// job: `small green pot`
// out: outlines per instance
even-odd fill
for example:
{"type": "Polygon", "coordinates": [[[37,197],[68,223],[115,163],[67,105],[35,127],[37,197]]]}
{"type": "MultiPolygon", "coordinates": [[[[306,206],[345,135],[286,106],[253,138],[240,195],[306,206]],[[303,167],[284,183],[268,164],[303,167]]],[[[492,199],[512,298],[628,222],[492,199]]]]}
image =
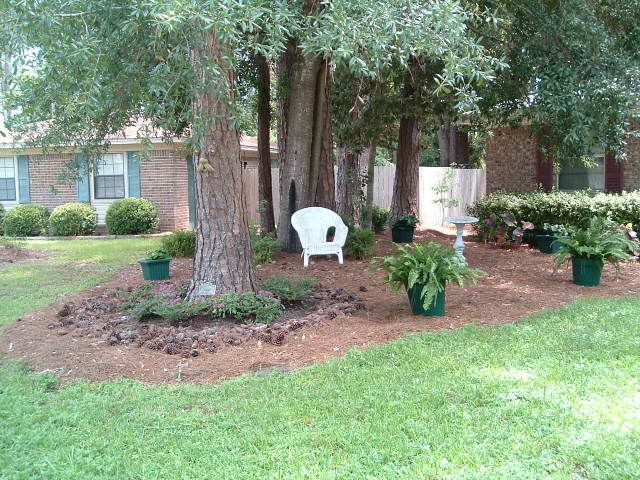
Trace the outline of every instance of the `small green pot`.
{"type": "Polygon", "coordinates": [[[554,235],[536,235],[536,241],[537,245],[540,252],[548,254],[555,254],[561,249],[562,245],[558,243],[553,243],[559,238],[554,235]]]}
{"type": "Polygon", "coordinates": [[[169,267],[171,258],[166,259],[152,260],[146,259],[140,260],[139,263],[141,266],[144,280],[165,280],[169,278],[169,267]]]}
{"type": "Polygon", "coordinates": [[[407,290],[412,312],[414,315],[431,316],[445,316],[445,292],[444,290],[438,293],[428,309],[424,309],[421,293],[424,286],[424,284],[415,284],[412,288],[407,290]]]}
{"type": "Polygon", "coordinates": [[[573,282],[578,285],[585,286],[598,286],[600,282],[603,265],[595,259],[575,256],[572,256],[572,260],[573,282]]]}
{"type": "Polygon", "coordinates": [[[392,241],[395,243],[413,243],[414,232],[415,228],[411,228],[393,227],[392,230],[392,241]]]}

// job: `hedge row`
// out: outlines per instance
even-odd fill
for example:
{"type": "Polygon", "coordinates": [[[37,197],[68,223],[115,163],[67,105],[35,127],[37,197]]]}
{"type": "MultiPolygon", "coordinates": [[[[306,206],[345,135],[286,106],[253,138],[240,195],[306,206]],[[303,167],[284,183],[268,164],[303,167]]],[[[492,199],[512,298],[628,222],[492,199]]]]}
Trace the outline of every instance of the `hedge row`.
{"type": "Polygon", "coordinates": [[[533,223],[537,229],[542,229],[545,223],[584,227],[588,225],[590,219],[595,216],[606,217],[620,224],[632,223],[635,228],[640,227],[640,189],[632,192],[617,194],[596,193],[587,191],[573,192],[562,192],[556,191],[548,193],[537,191],[519,194],[507,193],[498,193],[492,194],[476,202],[468,208],[468,213],[480,219],[482,224],[493,213],[497,216],[507,212],[511,213],[519,221],[528,221],[533,223]]]}
{"type": "MultiPolygon", "coordinates": [[[[96,208],[86,203],[67,203],[54,208],[51,214],[45,206],[30,204],[17,205],[6,213],[0,204],[0,235],[21,237],[45,235],[49,233],[55,236],[66,236],[91,235],[96,231],[98,218],[96,208]]],[[[129,198],[113,202],[109,207],[106,216],[107,232],[117,235],[150,233],[158,229],[159,221],[157,210],[154,204],[148,200],[137,198],[129,198]]]]}

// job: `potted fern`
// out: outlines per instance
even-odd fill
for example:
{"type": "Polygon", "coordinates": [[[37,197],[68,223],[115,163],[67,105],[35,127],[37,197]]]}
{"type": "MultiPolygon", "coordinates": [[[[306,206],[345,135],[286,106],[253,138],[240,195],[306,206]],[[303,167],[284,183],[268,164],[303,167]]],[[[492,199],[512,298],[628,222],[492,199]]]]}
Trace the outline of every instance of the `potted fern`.
{"type": "Polygon", "coordinates": [[[392,226],[392,241],[395,243],[409,243],[413,242],[414,231],[417,223],[417,218],[413,215],[405,215],[396,219],[392,226]]]}
{"type": "Polygon", "coordinates": [[[143,274],[144,280],[165,280],[169,278],[169,268],[171,257],[165,250],[161,249],[150,251],[145,258],[139,261],[143,274]]]}
{"type": "Polygon", "coordinates": [[[443,316],[445,312],[445,290],[447,283],[452,282],[463,288],[468,283],[474,284],[478,275],[482,274],[482,271],[468,267],[458,256],[452,248],[433,241],[424,243],[398,247],[396,255],[384,257],[376,257],[373,261],[374,266],[381,268],[388,273],[386,281],[396,292],[406,288],[413,315],[436,316],[443,316]]]}
{"type": "Polygon", "coordinates": [[[588,227],[575,230],[570,237],[558,238],[554,243],[560,245],[555,262],[556,270],[571,259],[572,264],[573,282],[578,285],[585,286],[596,286],[600,284],[602,270],[605,262],[611,263],[618,270],[620,262],[630,259],[636,245],[633,241],[629,240],[628,236],[607,219],[593,217],[590,221],[588,227]]]}

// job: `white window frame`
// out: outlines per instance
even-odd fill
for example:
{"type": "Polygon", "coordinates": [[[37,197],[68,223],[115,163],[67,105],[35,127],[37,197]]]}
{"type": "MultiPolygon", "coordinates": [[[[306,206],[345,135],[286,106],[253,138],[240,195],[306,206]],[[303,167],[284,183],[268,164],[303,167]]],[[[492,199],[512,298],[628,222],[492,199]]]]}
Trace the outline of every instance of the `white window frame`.
{"type": "Polygon", "coordinates": [[[128,173],[127,156],[126,152],[109,152],[106,154],[113,155],[120,155],[123,160],[124,193],[124,197],[120,198],[95,198],[95,188],[94,181],[96,172],[91,172],[90,177],[90,182],[91,204],[102,205],[108,205],[117,200],[124,198],[128,198],[129,196],[128,173]]]}
{"type": "Polygon", "coordinates": [[[15,185],[16,199],[12,201],[8,200],[0,200],[0,204],[4,207],[12,207],[19,204],[20,195],[19,188],[19,177],[17,156],[13,155],[1,155],[0,153],[0,158],[12,158],[14,167],[14,179],[15,185]]]}

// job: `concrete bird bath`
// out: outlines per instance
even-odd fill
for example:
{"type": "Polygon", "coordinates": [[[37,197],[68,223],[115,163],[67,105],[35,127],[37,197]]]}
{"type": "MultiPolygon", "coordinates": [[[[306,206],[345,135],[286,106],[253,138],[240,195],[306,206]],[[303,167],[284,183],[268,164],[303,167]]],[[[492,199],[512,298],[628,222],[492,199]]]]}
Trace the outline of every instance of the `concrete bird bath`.
{"type": "Polygon", "coordinates": [[[469,216],[448,216],[443,219],[444,222],[454,224],[456,227],[456,232],[457,236],[453,246],[455,251],[464,263],[466,264],[466,260],[464,256],[464,240],[463,242],[464,227],[466,224],[470,224],[478,222],[480,220],[478,218],[469,216]]]}

